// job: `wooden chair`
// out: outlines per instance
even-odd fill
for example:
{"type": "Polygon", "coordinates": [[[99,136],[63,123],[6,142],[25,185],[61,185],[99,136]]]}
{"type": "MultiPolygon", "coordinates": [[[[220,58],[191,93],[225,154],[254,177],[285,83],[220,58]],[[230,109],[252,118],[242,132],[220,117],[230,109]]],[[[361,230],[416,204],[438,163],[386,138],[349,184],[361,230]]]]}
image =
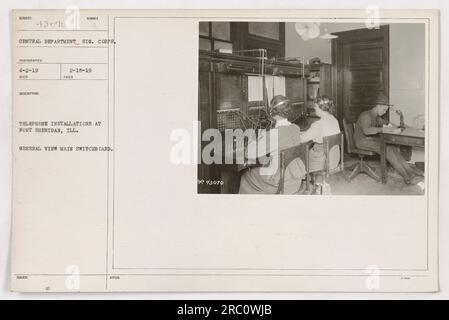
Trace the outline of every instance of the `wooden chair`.
{"type": "Polygon", "coordinates": [[[279,156],[280,166],[280,175],[279,186],[276,194],[284,194],[285,173],[286,169],[291,162],[295,159],[299,157],[305,165],[306,173],[306,185],[303,189],[301,180],[301,185],[298,186],[298,193],[304,193],[304,191],[309,191],[309,177],[310,179],[309,170],[309,143],[303,143],[299,145],[282,151],[281,151],[279,156]]]}
{"type": "Polygon", "coordinates": [[[329,178],[330,174],[338,173],[344,170],[344,134],[341,132],[332,136],[323,137],[323,146],[325,158],[324,170],[315,171],[310,173],[312,177],[312,183],[314,186],[314,191],[322,195],[322,190],[318,191],[315,185],[318,175],[322,176],[322,182],[318,183],[323,186],[329,178]],[[330,162],[330,150],[338,144],[340,151],[340,161],[337,167],[331,170],[329,160],[330,162]]]}
{"type": "Polygon", "coordinates": [[[375,171],[375,170],[364,161],[364,156],[373,156],[377,154],[372,151],[360,149],[356,147],[354,137],[354,124],[349,122],[345,119],[343,119],[343,124],[346,140],[348,153],[352,154],[356,154],[359,158],[359,162],[355,164],[355,165],[350,174],[347,178],[348,181],[350,181],[356,176],[360,173],[365,173],[372,178],[378,182],[380,182],[381,178],[375,171]]]}
{"type": "Polygon", "coordinates": [[[336,168],[332,169],[332,173],[340,172],[344,170],[344,136],[342,132],[334,135],[328,136],[323,138],[324,151],[325,157],[325,179],[329,179],[329,176],[331,172],[329,161],[330,161],[330,156],[329,158],[330,151],[334,146],[338,145],[340,150],[340,160],[339,164],[336,168]]]}

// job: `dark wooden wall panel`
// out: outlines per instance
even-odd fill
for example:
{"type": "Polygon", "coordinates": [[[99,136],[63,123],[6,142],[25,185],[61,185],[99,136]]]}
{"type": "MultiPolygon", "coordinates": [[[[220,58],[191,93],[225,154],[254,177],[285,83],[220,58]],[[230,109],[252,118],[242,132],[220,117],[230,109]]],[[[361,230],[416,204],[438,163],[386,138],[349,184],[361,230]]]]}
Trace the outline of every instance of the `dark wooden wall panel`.
{"type": "Polygon", "coordinates": [[[380,93],[384,93],[388,98],[389,94],[389,26],[387,25],[374,30],[364,29],[354,30],[338,33],[338,38],[333,40],[332,45],[332,58],[334,67],[336,68],[337,84],[336,92],[334,96],[337,107],[337,113],[339,120],[346,117],[353,121],[357,119],[360,113],[373,107],[376,98],[380,93]]]}

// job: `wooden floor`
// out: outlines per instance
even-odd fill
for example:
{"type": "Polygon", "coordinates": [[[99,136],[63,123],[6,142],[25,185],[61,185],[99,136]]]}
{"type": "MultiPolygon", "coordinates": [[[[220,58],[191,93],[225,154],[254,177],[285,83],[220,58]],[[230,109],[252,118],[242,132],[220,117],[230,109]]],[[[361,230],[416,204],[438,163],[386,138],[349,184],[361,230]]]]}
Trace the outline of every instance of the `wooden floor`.
{"type": "MultiPolygon", "coordinates": [[[[387,183],[384,184],[377,182],[367,175],[362,173],[357,176],[350,182],[345,179],[348,174],[349,176],[349,170],[331,175],[329,182],[331,189],[331,193],[334,195],[422,195],[423,191],[416,185],[406,185],[403,181],[402,177],[390,168],[389,167],[388,174],[387,183]]],[[[380,165],[378,160],[369,161],[369,164],[376,169],[376,171],[380,176],[380,165]]],[[[348,159],[344,165],[348,167],[356,161],[356,159],[348,159]]]]}

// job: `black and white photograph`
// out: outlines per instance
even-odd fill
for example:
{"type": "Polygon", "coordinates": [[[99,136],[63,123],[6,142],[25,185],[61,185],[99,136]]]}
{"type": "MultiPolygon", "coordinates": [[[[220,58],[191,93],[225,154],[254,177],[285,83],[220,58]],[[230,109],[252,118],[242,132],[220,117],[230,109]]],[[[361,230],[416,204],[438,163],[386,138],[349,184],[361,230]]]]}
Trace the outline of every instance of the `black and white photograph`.
{"type": "MultiPolygon", "coordinates": [[[[415,5],[394,8],[360,4],[340,10],[329,4],[307,9],[300,4],[264,10],[260,4],[246,9],[197,9],[93,8],[87,5],[50,8],[11,5],[2,29],[9,54],[0,59],[8,72],[0,79],[8,138],[3,171],[8,175],[0,235],[7,241],[0,241],[0,298],[122,297],[199,298],[211,299],[234,296],[246,300],[289,297],[304,299],[315,298],[406,297],[447,297],[445,268],[448,224],[439,195],[446,195],[447,110],[446,34],[448,23],[442,18],[449,7],[441,4],[425,9],[415,5]]],[[[261,318],[280,313],[274,305],[243,303],[214,309],[201,304],[179,303],[169,313],[179,318],[261,318]]]]}
{"type": "Polygon", "coordinates": [[[363,23],[311,20],[302,21],[268,22],[199,21],[199,78],[198,109],[201,145],[201,161],[198,167],[198,193],[247,194],[359,195],[424,195],[426,187],[425,135],[426,125],[426,36],[424,23],[395,22],[391,23],[369,18],[363,23]]]}

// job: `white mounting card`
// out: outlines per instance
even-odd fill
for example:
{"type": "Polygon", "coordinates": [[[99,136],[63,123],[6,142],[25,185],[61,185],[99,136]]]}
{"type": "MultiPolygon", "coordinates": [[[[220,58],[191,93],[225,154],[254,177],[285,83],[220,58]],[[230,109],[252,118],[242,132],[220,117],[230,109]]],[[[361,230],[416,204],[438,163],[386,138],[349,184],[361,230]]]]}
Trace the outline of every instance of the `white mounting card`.
{"type": "MultiPolygon", "coordinates": [[[[431,292],[438,290],[439,64],[439,12],[432,10],[385,10],[369,13],[364,10],[185,10],[70,10],[16,10],[12,11],[13,139],[13,199],[12,290],[21,292],[208,291],[256,292],[279,291],[431,292]],[[247,77],[280,76],[287,96],[293,91],[288,78],[297,72],[309,72],[310,66],[305,63],[319,54],[322,61],[332,65],[334,96],[338,108],[338,93],[346,71],[358,75],[351,69],[339,73],[332,58],[334,46],[348,29],[383,30],[389,25],[389,98],[403,111],[407,125],[418,126],[423,148],[413,155],[421,156],[425,174],[416,194],[339,194],[317,195],[201,193],[199,183],[213,190],[224,190],[224,175],[205,180],[198,178],[205,172],[213,172],[220,165],[203,166],[197,164],[205,141],[198,141],[205,118],[217,127],[217,116],[242,115],[256,103],[235,106],[233,96],[227,100],[221,96],[220,84],[233,92],[235,82],[244,87],[247,77]],[[268,57],[239,54],[238,29],[249,25],[245,32],[249,40],[267,44],[268,57]],[[203,103],[199,84],[206,79],[214,91],[209,104],[203,103]],[[281,44],[281,54],[299,57],[289,62],[269,56],[276,43],[281,44]],[[325,38],[301,39],[303,27],[326,34],[325,38]],[[258,60],[264,69],[241,71],[236,69],[258,60]],[[327,40],[331,32],[340,34],[339,38],[327,40]],[[200,64],[200,54],[207,58],[208,64],[200,64]],[[420,41],[417,46],[407,46],[407,42],[420,41]],[[275,29],[265,28],[265,24],[277,25],[275,29]],[[410,68],[407,62],[420,60],[410,68]],[[239,80],[227,82],[225,76],[239,80]]],[[[364,59],[382,58],[371,44],[355,48],[368,51],[364,59]]],[[[363,79],[368,90],[378,90],[370,87],[378,74],[363,79]]],[[[390,190],[391,185],[378,182],[375,190],[390,190]]],[[[353,93],[347,101],[356,105],[359,96],[353,93]]]]}

